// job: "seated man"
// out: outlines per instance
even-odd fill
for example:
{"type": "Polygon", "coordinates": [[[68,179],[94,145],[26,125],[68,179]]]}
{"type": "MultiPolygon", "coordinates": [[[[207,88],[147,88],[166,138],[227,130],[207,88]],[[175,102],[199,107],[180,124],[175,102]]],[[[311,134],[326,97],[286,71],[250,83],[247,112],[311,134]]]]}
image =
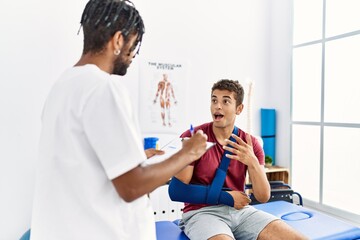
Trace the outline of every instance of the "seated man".
{"type": "MultiPolygon", "coordinates": [[[[214,240],[247,239],[306,239],[306,237],[297,232],[281,220],[262,211],[257,210],[249,205],[250,200],[244,192],[244,186],[247,169],[253,186],[253,192],[257,200],[261,202],[268,202],[270,195],[270,187],[264,169],[264,152],[256,139],[240,129],[235,130],[237,134],[232,134],[236,117],[243,111],[243,103],[244,91],[238,81],[228,80],[221,80],[213,85],[211,95],[211,114],[214,121],[195,127],[195,132],[200,129],[208,136],[208,141],[217,143],[214,147],[207,151],[199,160],[185,168],[175,177],[185,184],[210,185],[212,182],[225,150],[232,154],[226,154],[230,161],[223,187],[230,189],[229,193],[234,201],[234,207],[221,204],[203,204],[185,203],[184,213],[179,225],[189,238],[197,240],[208,239],[214,240]],[[230,141],[231,136],[236,142],[230,141]]],[[[188,137],[192,135],[189,130],[183,133],[181,137],[188,137]]]]}

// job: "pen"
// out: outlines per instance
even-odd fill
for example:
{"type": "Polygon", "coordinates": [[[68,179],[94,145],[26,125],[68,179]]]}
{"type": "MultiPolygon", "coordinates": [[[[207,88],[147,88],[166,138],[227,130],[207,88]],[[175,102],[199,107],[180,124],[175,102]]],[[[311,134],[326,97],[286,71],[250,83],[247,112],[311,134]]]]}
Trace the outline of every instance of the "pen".
{"type": "Polygon", "coordinates": [[[194,129],[192,124],[190,124],[190,133],[192,137],[194,134],[194,129]]]}

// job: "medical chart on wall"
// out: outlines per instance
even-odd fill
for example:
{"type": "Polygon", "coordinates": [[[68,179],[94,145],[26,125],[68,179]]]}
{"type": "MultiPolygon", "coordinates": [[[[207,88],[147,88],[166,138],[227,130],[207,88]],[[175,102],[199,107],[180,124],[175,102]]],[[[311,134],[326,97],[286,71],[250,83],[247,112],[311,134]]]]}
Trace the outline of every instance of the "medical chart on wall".
{"type": "Polygon", "coordinates": [[[186,130],[186,110],[187,100],[186,91],[188,83],[187,77],[186,66],[185,62],[179,61],[167,61],[141,60],[140,64],[139,85],[140,89],[139,98],[139,119],[142,132],[163,133],[181,133],[186,130]]]}

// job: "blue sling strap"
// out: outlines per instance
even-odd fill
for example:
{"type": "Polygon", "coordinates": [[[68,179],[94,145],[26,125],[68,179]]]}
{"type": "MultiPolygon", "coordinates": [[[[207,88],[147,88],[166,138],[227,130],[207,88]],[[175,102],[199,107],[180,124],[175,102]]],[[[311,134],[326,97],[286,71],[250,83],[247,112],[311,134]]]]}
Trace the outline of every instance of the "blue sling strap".
{"type": "MultiPolygon", "coordinates": [[[[175,177],[173,177],[170,183],[169,188],[169,195],[172,201],[176,201],[192,203],[197,204],[224,204],[229,206],[233,206],[234,202],[232,196],[227,192],[222,190],[223,185],[225,180],[228,167],[230,163],[230,159],[226,157],[226,154],[232,154],[228,151],[224,151],[220,165],[216,172],[215,176],[210,186],[190,184],[186,184],[182,182],[175,177]]],[[[238,134],[238,129],[235,125],[233,132],[234,134],[238,134]]],[[[236,140],[234,138],[230,137],[231,142],[236,140]]]]}
{"type": "MultiPolygon", "coordinates": [[[[171,200],[174,201],[191,203],[196,204],[202,204],[207,203],[206,201],[209,189],[209,186],[201,185],[190,184],[186,184],[182,182],[175,177],[173,177],[170,183],[168,191],[171,200]]],[[[233,207],[234,205],[234,201],[232,197],[229,193],[225,191],[220,191],[218,203],[226,205],[233,207]]]]}
{"type": "MultiPolygon", "coordinates": [[[[219,195],[221,191],[226,177],[226,173],[229,165],[230,163],[230,159],[225,155],[228,154],[233,154],[225,149],[224,155],[223,153],[222,159],[220,165],[216,171],[216,174],[209,188],[209,192],[207,196],[207,200],[206,202],[210,204],[216,204],[218,203],[219,195]]],[[[238,129],[235,125],[232,133],[236,135],[237,135],[238,131],[238,129]]],[[[236,141],[231,135],[230,140],[236,142],[236,141]]]]}

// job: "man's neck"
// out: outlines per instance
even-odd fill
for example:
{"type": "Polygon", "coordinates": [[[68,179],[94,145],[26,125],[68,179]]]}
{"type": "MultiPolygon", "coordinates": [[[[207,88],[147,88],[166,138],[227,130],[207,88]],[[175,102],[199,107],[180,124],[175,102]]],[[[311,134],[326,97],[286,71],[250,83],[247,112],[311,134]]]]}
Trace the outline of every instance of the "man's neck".
{"type": "Polygon", "coordinates": [[[110,74],[112,71],[112,69],[103,56],[99,54],[100,55],[93,55],[89,53],[86,54],[81,56],[80,60],[74,65],[77,66],[82,66],[87,64],[91,64],[95,65],[102,70],[110,74]]]}
{"type": "Polygon", "coordinates": [[[234,128],[234,125],[230,125],[226,127],[222,128],[218,127],[215,127],[213,124],[212,128],[215,136],[217,140],[220,144],[225,145],[225,139],[229,139],[231,135],[234,128]]]}

